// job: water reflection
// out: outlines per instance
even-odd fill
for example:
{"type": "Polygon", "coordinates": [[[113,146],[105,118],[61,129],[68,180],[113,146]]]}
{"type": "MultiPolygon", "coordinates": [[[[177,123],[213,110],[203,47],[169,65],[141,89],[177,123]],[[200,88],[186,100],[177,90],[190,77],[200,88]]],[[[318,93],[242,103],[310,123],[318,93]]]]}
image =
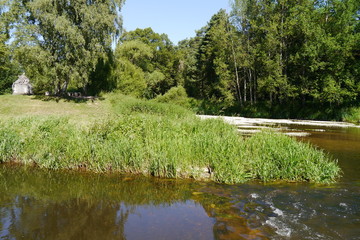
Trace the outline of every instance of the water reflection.
{"type": "Polygon", "coordinates": [[[0,236],[9,239],[116,239],[125,239],[124,230],[124,224],[132,210],[131,208],[124,208],[119,204],[110,204],[102,202],[90,203],[85,200],[77,199],[73,199],[58,203],[56,201],[47,203],[38,201],[33,198],[25,197],[18,197],[11,203],[5,204],[0,215],[3,223],[3,229],[0,236]]]}
{"type": "Polygon", "coordinates": [[[135,214],[130,215],[125,225],[125,234],[128,239],[205,239],[213,239],[212,224],[213,226],[213,219],[209,218],[201,205],[195,203],[194,201],[189,200],[183,203],[175,203],[169,206],[157,206],[159,207],[140,206],[136,208],[135,214]]]}
{"type": "Polygon", "coordinates": [[[206,213],[201,205],[191,200],[193,183],[169,180],[149,179],[150,178],[71,173],[51,172],[30,168],[1,166],[0,173],[0,191],[3,193],[0,198],[0,219],[1,225],[0,238],[13,239],[143,239],[202,239],[213,239],[212,227],[213,221],[206,213]]]}
{"type": "Polygon", "coordinates": [[[273,183],[269,184],[253,183],[238,185],[227,185],[180,180],[163,180],[138,176],[103,175],[74,172],[52,172],[39,169],[0,165],[0,239],[359,239],[360,231],[360,139],[360,130],[342,129],[327,129],[325,133],[315,129],[301,129],[311,133],[311,137],[301,138],[324,149],[337,158],[344,172],[344,176],[339,183],[331,185],[295,184],[273,183]]]}
{"type": "Polygon", "coordinates": [[[360,128],[348,128],[346,129],[326,129],[326,132],[321,133],[317,132],[312,132],[312,135],[306,139],[306,140],[330,153],[335,159],[339,159],[339,164],[342,169],[344,173],[341,181],[344,183],[349,183],[354,184],[354,182],[360,183],[360,128]]]}

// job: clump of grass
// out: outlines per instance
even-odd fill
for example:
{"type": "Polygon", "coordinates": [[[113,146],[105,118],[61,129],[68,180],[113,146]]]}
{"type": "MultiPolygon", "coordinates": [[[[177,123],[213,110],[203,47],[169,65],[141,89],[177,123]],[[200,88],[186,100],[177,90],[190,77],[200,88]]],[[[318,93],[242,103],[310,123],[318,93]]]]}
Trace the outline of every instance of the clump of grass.
{"type": "Polygon", "coordinates": [[[280,180],[293,181],[297,182],[301,181],[324,182],[334,182],[340,173],[340,169],[336,162],[331,160],[329,156],[322,151],[317,149],[308,143],[299,142],[294,139],[280,133],[272,132],[263,132],[258,134],[257,134],[247,140],[247,150],[252,157],[251,161],[249,161],[250,167],[252,170],[253,177],[263,181],[280,180]]]}
{"type": "Polygon", "coordinates": [[[351,108],[346,108],[346,109],[342,111],[342,120],[347,122],[360,123],[360,107],[349,107],[351,108]]]}
{"type": "Polygon", "coordinates": [[[292,138],[269,132],[258,134],[246,139],[238,135],[235,128],[219,120],[200,120],[189,111],[178,106],[139,100],[124,96],[112,95],[108,97],[112,114],[98,119],[85,126],[73,124],[67,117],[31,117],[16,119],[8,119],[0,122],[0,162],[16,161],[26,164],[35,164],[42,168],[55,169],[84,169],[96,172],[103,172],[112,171],[172,178],[187,177],[202,178],[206,177],[218,182],[229,183],[239,183],[254,179],[265,181],[279,180],[292,181],[333,182],[339,176],[340,168],[322,152],[307,144],[298,142],[292,138]]]}

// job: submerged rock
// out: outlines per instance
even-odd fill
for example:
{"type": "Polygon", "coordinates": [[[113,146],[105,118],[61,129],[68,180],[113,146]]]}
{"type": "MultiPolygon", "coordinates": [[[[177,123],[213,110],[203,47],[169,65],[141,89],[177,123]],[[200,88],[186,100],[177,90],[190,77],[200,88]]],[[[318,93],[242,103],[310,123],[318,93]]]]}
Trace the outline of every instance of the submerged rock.
{"type": "Polygon", "coordinates": [[[176,171],[177,171],[177,175],[183,178],[193,178],[199,180],[210,180],[213,174],[213,172],[210,168],[206,167],[191,167],[190,169],[186,170],[178,168],[176,171]]]}

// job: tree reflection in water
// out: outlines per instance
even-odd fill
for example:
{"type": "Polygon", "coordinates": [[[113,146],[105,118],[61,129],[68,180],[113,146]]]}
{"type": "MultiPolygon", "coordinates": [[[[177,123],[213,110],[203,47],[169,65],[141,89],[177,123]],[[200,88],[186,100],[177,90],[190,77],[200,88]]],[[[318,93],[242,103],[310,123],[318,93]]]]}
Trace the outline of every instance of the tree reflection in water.
{"type": "Polygon", "coordinates": [[[13,239],[147,239],[239,239],[243,237],[247,239],[257,238],[265,239],[258,228],[250,229],[247,220],[233,205],[224,191],[216,183],[213,188],[211,183],[202,183],[191,181],[169,180],[134,176],[105,175],[74,172],[51,172],[39,169],[0,165],[0,191],[5,194],[0,195],[0,238],[13,239]]]}
{"type": "Polygon", "coordinates": [[[85,200],[78,199],[74,199],[64,202],[59,203],[53,202],[39,204],[36,199],[25,197],[18,197],[13,203],[2,208],[1,219],[10,222],[8,229],[4,229],[0,236],[6,234],[6,238],[13,239],[125,239],[124,230],[124,225],[132,208],[123,207],[119,204],[110,204],[102,202],[90,203],[85,200]]]}

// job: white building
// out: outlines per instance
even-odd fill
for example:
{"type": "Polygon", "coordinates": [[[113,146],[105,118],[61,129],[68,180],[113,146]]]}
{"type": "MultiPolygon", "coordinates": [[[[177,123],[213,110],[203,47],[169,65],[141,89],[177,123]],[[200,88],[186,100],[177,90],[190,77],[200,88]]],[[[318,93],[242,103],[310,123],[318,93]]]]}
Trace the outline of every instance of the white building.
{"type": "Polygon", "coordinates": [[[18,80],[15,81],[12,86],[13,94],[14,95],[31,95],[33,94],[32,90],[32,86],[29,79],[26,77],[24,73],[20,76],[19,76],[18,80]]]}

